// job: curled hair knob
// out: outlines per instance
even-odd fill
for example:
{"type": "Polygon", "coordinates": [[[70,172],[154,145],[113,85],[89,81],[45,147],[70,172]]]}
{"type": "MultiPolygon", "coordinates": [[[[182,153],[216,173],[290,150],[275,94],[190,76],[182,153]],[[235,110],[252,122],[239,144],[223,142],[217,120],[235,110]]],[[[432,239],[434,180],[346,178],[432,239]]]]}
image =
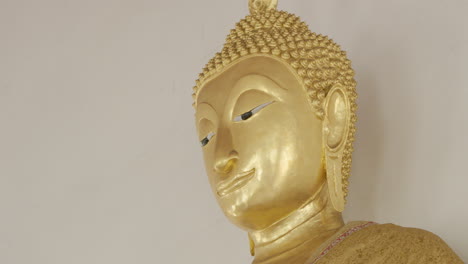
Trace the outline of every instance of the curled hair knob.
{"type": "Polygon", "coordinates": [[[263,12],[267,10],[274,9],[276,9],[278,2],[278,0],[249,0],[249,7],[250,11],[252,14],[258,12],[263,12]]]}

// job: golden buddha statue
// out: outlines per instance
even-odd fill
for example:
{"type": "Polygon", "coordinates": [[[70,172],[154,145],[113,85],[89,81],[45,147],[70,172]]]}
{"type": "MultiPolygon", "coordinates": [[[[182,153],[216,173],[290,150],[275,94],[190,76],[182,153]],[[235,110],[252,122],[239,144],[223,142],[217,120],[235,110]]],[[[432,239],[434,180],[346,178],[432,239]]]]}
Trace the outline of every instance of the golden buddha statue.
{"type": "Polygon", "coordinates": [[[255,264],[376,263],[463,263],[453,251],[437,236],[427,231],[388,224],[379,224],[364,221],[344,223],[341,213],[344,209],[350,171],[356,120],[356,84],[350,62],[340,47],[327,37],[313,33],[297,16],[276,9],[277,0],[250,0],[251,14],[242,19],[230,33],[222,50],[208,63],[196,84],[193,95],[196,112],[196,124],[203,151],[206,169],[213,192],[223,212],[230,221],[248,233],[255,264]]]}

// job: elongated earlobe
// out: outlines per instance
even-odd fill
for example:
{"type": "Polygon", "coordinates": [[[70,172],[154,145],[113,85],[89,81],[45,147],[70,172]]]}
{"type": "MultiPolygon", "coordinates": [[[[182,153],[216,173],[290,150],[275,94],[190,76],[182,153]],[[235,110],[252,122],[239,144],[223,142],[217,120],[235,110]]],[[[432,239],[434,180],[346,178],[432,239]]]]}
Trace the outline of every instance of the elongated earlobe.
{"type": "Polygon", "coordinates": [[[251,256],[255,256],[255,245],[251,237],[250,238],[250,234],[249,236],[250,252],[251,256]]]}
{"type": "Polygon", "coordinates": [[[336,211],[342,212],[344,210],[345,200],[345,194],[343,190],[343,176],[342,172],[343,162],[343,154],[346,144],[351,113],[349,99],[343,86],[339,85],[335,85],[329,92],[325,100],[324,105],[325,115],[323,123],[323,141],[325,153],[325,163],[327,175],[327,180],[331,202],[336,211]]]}

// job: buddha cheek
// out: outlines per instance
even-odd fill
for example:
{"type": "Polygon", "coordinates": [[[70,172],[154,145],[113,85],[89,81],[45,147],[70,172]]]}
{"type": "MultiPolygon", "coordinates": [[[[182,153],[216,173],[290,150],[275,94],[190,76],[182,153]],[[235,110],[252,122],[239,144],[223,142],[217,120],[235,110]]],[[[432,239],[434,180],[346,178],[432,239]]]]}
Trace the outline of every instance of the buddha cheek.
{"type": "MultiPolygon", "coordinates": [[[[280,193],[285,191],[283,186],[292,184],[291,175],[296,175],[295,170],[297,169],[298,151],[300,143],[297,139],[297,135],[296,131],[297,123],[292,114],[283,110],[271,114],[277,122],[268,122],[270,124],[263,124],[263,119],[267,122],[270,119],[264,118],[258,119],[258,123],[250,127],[251,131],[256,135],[249,144],[252,148],[249,148],[248,155],[253,162],[251,167],[255,167],[256,173],[255,178],[247,187],[251,198],[250,204],[253,205],[257,203],[263,207],[274,206],[276,200],[278,200],[280,193]]],[[[239,154],[248,154],[242,152],[239,154]]]]}

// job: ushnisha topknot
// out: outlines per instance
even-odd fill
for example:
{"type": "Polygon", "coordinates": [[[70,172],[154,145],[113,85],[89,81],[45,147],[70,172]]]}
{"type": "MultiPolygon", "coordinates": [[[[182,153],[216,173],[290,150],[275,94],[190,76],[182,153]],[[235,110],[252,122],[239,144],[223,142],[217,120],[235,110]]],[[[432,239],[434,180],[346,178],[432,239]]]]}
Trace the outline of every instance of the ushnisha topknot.
{"type": "Polygon", "coordinates": [[[298,17],[287,12],[270,9],[252,13],[237,23],[235,27],[227,37],[223,49],[214,56],[207,64],[200,75],[193,89],[194,108],[196,107],[198,94],[205,82],[218,73],[241,58],[253,55],[268,55],[273,56],[285,62],[291,66],[302,80],[303,85],[308,93],[309,100],[314,109],[317,117],[323,120],[324,116],[323,102],[330,89],[335,85],[340,84],[345,88],[350,101],[351,115],[347,144],[344,151],[342,171],[343,181],[343,191],[347,196],[348,190],[348,179],[350,174],[355,128],[357,106],[355,102],[357,97],[355,80],[350,60],[348,60],[344,51],[328,37],[311,32],[306,24],[298,17]]]}

